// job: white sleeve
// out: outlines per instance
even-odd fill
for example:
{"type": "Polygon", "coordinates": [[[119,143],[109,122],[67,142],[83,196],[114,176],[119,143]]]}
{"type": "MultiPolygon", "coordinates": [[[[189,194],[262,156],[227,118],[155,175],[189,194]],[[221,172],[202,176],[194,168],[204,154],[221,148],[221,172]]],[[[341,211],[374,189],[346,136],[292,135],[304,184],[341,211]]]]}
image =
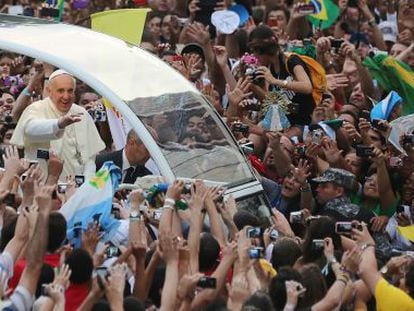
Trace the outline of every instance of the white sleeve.
{"type": "Polygon", "coordinates": [[[24,132],[26,137],[33,142],[43,142],[61,138],[65,130],[58,127],[58,119],[38,119],[36,120],[31,120],[26,124],[24,132]]]}
{"type": "Polygon", "coordinates": [[[95,175],[96,171],[95,156],[94,156],[89,159],[89,160],[84,166],[84,170],[83,175],[87,178],[89,178],[95,175]]]}

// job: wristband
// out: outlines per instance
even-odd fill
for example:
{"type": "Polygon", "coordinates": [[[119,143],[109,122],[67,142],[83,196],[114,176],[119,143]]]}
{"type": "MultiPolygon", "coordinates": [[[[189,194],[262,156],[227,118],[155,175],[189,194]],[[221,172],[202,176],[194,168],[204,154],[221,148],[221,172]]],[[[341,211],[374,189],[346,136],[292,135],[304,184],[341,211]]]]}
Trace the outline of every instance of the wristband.
{"type": "Polygon", "coordinates": [[[29,90],[27,86],[26,89],[25,87],[21,93],[21,94],[25,96],[30,97],[32,96],[32,94],[29,90]]]}
{"type": "Polygon", "coordinates": [[[329,256],[331,257],[327,257],[327,262],[332,265],[332,264],[337,263],[338,263],[337,258],[336,260],[335,256],[329,256]]]}
{"type": "Polygon", "coordinates": [[[344,273],[340,273],[337,278],[337,279],[341,279],[347,282],[348,282],[352,279],[351,278],[348,274],[344,273]]]}
{"type": "Polygon", "coordinates": [[[347,274],[350,278],[352,275],[352,274],[348,269],[347,270],[345,266],[341,265],[339,269],[343,274],[347,274]]]}
{"type": "Polygon", "coordinates": [[[167,209],[174,210],[174,206],[173,206],[169,204],[164,204],[162,208],[164,210],[169,210],[167,209]]]}
{"type": "Polygon", "coordinates": [[[175,206],[175,202],[176,204],[175,200],[174,200],[170,198],[166,198],[164,202],[165,205],[168,205],[175,206]]]}
{"type": "Polygon", "coordinates": [[[362,250],[360,251],[365,251],[366,249],[370,247],[374,247],[375,249],[375,245],[374,244],[366,243],[362,245],[361,245],[360,249],[362,250]]]}

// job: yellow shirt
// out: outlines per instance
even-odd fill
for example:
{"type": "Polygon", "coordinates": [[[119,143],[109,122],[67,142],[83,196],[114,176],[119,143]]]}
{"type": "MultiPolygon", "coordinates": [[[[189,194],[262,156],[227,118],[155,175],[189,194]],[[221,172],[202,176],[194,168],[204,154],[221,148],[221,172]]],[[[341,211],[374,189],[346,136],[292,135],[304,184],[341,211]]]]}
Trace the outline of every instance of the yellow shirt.
{"type": "Polygon", "coordinates": [[[390,311],[394,310],[399,311],[410,311],[414,310],[414,300],[406,293],[400,289],[390,284],[383,278],[377,283],[375,290],[375,294],[377,309],[379,311],[390,311]]]}

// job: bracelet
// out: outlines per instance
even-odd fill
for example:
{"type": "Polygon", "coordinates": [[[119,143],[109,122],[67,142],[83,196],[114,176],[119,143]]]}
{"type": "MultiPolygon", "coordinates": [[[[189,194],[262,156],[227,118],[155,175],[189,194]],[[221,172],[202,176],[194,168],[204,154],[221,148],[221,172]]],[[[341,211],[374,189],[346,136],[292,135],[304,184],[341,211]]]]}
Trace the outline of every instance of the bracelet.
{"type": "Polygon", "coordinates": [[[375,249],[375,245],[374,244],[366,243],[362,245],[361,245],[360,249],[362,250],[360,251],[365,251],[366,249],[370,247],[374,247],[375,249]]]}
{"type": "Polygon", "coordinates": [[[21,93],[21,94],[25,96],[30,97],[32,96],[32,94],[29,90],[28,87],[25,87],[21,93]]]}
{"type": "Polygon", "coordinates": [[[348,274],[341,272],[343,273],[338,274],[338,275],[337,279],[341,279],[347,282],[351,280],[350,274],[349,276],[348,274]]]}
{"type": "Polygon", "coordinates": [[[176,203],[174,199],[168,198],[166,198],[164,202],[165,205],[168,205],[175,206],[175,202],[176,203]]]}
{"type": "Polygon", "coordinates": [[[332,264],[337,263],[338,263],[337,258],[336,260],[335,256],[331,256],[327,257],[327,262],[332,265],[332,264]]]}
{"type": "Polygon", "coordinates": [[[162,208],[164,210],[169,210],[167,209],[174,210],[175,209],[174,206],[173,206],[169,204],[164,204],[162,208]]]}
{"type": "Polygon", "coordinates": [[[341,265],[339,269],[342,273],[347,274],[350,276],[352,276],[352,272],[347,269],[346,268],[345,266],[341,265]]]}

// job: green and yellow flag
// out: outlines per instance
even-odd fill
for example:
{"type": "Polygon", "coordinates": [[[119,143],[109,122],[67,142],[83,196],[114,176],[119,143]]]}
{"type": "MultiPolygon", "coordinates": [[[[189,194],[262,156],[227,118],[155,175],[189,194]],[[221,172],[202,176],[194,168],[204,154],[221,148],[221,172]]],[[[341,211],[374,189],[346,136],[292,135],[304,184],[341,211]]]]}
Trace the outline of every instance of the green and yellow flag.
{"type": "Polygon", "coordinates": [[[330,0],[307,0],[306,3],[311,4],[316,8],[316,13],[308,15],[308,19],[316,28],[326,29],[331,27],[335,22],[339,16],[340,12],[339,7],[330,0]]]}
{"type": "Polygon", "coordinates": [[[372,58],[368,57],[363,61],[363,65],[368,69],[370,73],[383,89],[388,92],[394,90],[403,98],[403,116],[414,113],[414,71],[405,63],[385,54],[377,54],[372,58]]]}
{"type": "Polygon", "coordinates": [[[137,45],[141,43],[142,36],[145,24],[146,16],[150,9],[148,8],[143,8],[141,9],[126,9],[105,11],[97,13],[91,15],[92,29],[99,32],[104,33],[123,40],[129,43],[137,45]]]}

